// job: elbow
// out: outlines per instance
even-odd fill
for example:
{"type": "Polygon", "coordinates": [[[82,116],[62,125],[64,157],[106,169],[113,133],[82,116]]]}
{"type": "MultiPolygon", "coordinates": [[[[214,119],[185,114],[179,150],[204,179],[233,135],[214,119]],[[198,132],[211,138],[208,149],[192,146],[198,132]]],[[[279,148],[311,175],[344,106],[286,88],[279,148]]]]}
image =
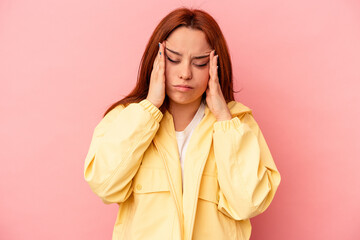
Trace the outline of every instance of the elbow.
{"type": "Polygon", "coordinates": [[[242,198],[242,199],[235,202],[231,203],[221,196],[219,202],[218,206],[218,210],[227,216],[237,221],[246,220],[259,214],[260,214],[259,209],[258,207],[253,205],[250,201],[242,198]]]}
{"type": "Polygon", "coordinates": [[[121,203],[126,201],[128,199],[132,192],[132,184],[130,183],[122,189],[118,190],[114,189],[110,190],[111,189],[104,190],[100,192],[97,194],[102,200],[105,204],[117,203],[121,203]]]}
{"type": "Polygon", "coordinates": [[[95,184],[93,184],[90,182],[88,182],[92,190],[97,196],[101,198],[101,199],[105,204],[118,203],[124,202],[128,199],[132,192],[132,183],[130,182],[124,186],[122,187],[116,184],[109,184],[99,187],[95,184]]]}
{"type": "Polygon", "coordinates": [[[237,221],[245,220],[256,216],[260,214],[265,211],[268,205],[267,203],[269,202],[267,198],[270,192],[268,192],[267,196],[260,202],[256,202],[249,198],[242,196],[238,198],[235,201],[231,202],[227,201],[224,196],[220,197],[218,208],[221,212],[237,221]]]}
{"type": "Polygon", "coordinates": [[[266,173],[262,179],[256,183],[256,184],[252,189],[248,188],[243,191],[237,191],[233,190],[231,194],[227,198],[222,192],[220,196],[219,207],[218,205],[220,211],[231,217],[235,220],[245,220],[256,216],[262,213],[267,209],[271,202],[275,194],[278,184],[277,180],[275,181],[266,173]]]}
{"type": "Polygon", "coordinates": [[[129,196],[131,195],[132,191],[132,181],[126,183],[125,181],[121,181],[121,179],[117,179],[113,180],[106,178],[104,178],[103,174],[96,174],[92,166],[92,162],[85,168],[84,175],[84,179],[89,185],[92,191],[106,204],[116,203],[120,203],[126,201],[129,196]]]}
{"type": "Polygon", "coordinates": [[[246,199],[248,199],[247,204],[245,204],[247,211],[245,211],[246,215],[250,218],[260,214],[264,212],[269,206],[273,199],[278,187],[280,183],[280,175],[278,171],[273,171],[267,168],[266,170],[259,180],[258,180],[253,188],[248,188],[247,195],[246,199]]]}
{"type": "Polygon", "coordinates": [[[248,210],[246,214],[247,214],[249,219],[256,216],[262,213],[268,208],[274,197],[278,184],[275,184],[270,176],[271,172],[270,171],[266,171],[266,173],[263,178],[259,181],[253,189],[252,191],[249,191],[249,195],[248,210]]]}

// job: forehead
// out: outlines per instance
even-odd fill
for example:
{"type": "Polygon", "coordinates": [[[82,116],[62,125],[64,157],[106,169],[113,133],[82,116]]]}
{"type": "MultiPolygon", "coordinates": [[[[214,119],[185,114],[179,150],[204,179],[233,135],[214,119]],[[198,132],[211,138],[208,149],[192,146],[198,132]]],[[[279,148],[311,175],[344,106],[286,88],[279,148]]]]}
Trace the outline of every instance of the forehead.
{"type": "Polygon", "coordinates": [[[211,47],[208,43],[204,32],[200,30],[184,27],[180,27],[173,31],[169,36],[166,41],[166,46],[170,49],[186,55],[196,55],[211,52],[211,47]]]}

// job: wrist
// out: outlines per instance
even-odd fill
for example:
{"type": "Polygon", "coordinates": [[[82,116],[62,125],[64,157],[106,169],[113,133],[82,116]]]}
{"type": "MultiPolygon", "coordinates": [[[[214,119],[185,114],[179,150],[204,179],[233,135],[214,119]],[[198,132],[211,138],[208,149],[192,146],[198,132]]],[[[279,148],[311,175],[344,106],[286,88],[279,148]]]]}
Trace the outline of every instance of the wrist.
{"type": "Polygon", "coordinates": [[[153,117],[154,118],[159,122],[160,122],[163,116],[162,112],[154,105],[148,100],[147,99],[143,99],[139,104],[143,106],[145,110],[149,112],[153,117]]]}
{"type": "Polygon", "coordinates": [[[148,97],[145,99],[152,103],[155,107],[160,108],[162,104],[155,103],[157,102],[150,99],[148,97]]]}
{"type": "Polygon", "coordinates": [[[230,112],[226,113],[225,113],[217,117],[216,116],[217,121],[222,121],[231,120],[232,118],[232,116],[230,112]]]}

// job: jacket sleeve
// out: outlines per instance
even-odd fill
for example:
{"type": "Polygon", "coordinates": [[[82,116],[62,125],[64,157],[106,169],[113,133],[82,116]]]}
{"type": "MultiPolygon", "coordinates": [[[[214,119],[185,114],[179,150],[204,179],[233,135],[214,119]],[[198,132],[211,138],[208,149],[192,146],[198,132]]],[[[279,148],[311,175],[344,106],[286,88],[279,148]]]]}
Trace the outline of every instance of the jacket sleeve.
{"type": "Polygon", "coordinates": [[[139,168],[144,153],[150,144],[156,133],[159,127],[159,123],[163,116],[160,110],[146,99],[138,103],[133,103],[125,107],[121,105],[111,110],[100,122],[95,128],[88,153],[85,160],[84,173],[84,178],[89,184],[93,192],[99,196],[106,204],[123,202],[129,197],[132,192],[132,180],[139,168]]]}
{"type": "Polygon", "coordinates": [[[252,115],[248,112],[239,117],[235,117],[230,120],[217,122],[214,125],[214,131],[213,135],[215,159],[218,172],[218,180],[220,188],[218,209],[228,216],[236,220],[244,220],[255,216],[263,212],[269,206],[280,183],[281,177],[276,167],[262,133],[252,115]]]}

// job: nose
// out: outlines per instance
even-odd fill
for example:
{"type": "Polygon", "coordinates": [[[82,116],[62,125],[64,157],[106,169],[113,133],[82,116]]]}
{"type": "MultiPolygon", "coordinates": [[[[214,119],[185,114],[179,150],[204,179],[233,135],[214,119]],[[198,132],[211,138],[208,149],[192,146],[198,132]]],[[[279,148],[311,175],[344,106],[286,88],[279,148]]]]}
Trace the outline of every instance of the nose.
{"type": "Polygon", "coordinates": [[[191,67],[189,63],[185,63],[187,62],[185,60],[183,64],[181,64],[179,71],[180,69],[179,74],[179,78],[186,80],[188,80],[192,78],[192,76],[191,67]]]}

